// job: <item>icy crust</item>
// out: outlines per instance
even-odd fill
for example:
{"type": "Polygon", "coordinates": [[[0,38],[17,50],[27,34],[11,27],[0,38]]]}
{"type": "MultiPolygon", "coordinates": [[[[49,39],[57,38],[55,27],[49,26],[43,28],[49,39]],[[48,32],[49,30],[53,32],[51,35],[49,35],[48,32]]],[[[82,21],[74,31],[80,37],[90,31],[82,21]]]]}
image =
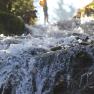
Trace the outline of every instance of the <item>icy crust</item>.
{"type": "MultiPolygon", "coordinates": [[[[9,37],[11,36],[6,37],[1,35],[0,38],[0,94],[62,94],[62,92],[69,94],[76,94],[75,90],[76,91],[82,92],[79,90],[82,88],[87,89],[87,83],[89,83],[88,87],[90,88],[89,84],[90,85],[91,85],[94,90],[93,85],[94,84],[91,84],[94,79],[93,77],[94,75],[93,73],[94,71],[92,67],[94,62],[94,44],[93,27],[92,22],[90,22],[82,24],[78,21],[71,20],[69,21],[63,22],[50,25],[46,26],[39,26],[29,27],[29,30],[30,34],[26,35],[9,37]],[[87,79],[88,81],[83,82],[84,76],[84,75],[87,76],[87,73],[91,73],[90,75],[91,77],[87,79]],[[82,27],[88,27],[87,31],[87,32],[84,31],[86,30],[82,27]],[[92,30],[92,35],[88,30],[92,30]],[[81,70],[78,69],[81,67],[81,70]]],[[[80,94],[82,93],[77,93],[80,94]]]]}

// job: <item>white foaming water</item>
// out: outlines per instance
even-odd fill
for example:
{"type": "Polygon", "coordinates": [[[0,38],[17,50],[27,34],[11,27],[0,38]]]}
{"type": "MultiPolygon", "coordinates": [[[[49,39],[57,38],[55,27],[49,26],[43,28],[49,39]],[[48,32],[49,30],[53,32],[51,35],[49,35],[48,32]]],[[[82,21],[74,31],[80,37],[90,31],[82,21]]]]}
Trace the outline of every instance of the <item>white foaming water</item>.
{"type": "MultiPolygon", "coordinates": [[[[45,76],[42,80],[42,75],[41,77],[40,73],[41,72],[37,73],[37,78],[34,74],[39,70],[34,69],[34,65],[36,62],[35,57],[39,56],[43,56],[41,55],[46,52],[50,52],[50,50],[51,48],[59,46],[70,47],[70,45],[75,44],[79,42],[73,34],[74,33],[78,33],[82,32],[83,28],[82,30],[81,27],[77,27],[74,23],[70,28],[69,23],[69,22],[65,23],[66,22],[62,23],[58,25],[56,24],[44,26],[40,25],[35,26],[31,27],[29,26],[30,31],[31,29],[31,34],[29,34],[25,36],[24,35],[20,36],[16,36],[12,37],[8,36],[9,37],[4,36],[0,36],[0,73],[0,85],[1,87],[3,83],[4,84],[9,80],[11,80],[12,85],[14,86],[14,90],[13,90],[14,92],[16,87],[16,93],[14,94],[34,94],[33,89],[34,89],[33,84],[34,84],[32,80],[36,80],[37,89],[36,94],[47,94],[45,93],[50,91],[49,90],[44,93],[42,93],[43,84],[46,80],[45,76]],[[59,27],[61,25],[60,29],[59,27]],[[66,27],[68,28],[65,28],[66,27]]],[[[42,71],[43,74],[46,75],[47,67],[44,67],[42,71]]],[[[72,21],[71,21],[72,24],[74,22],[72,21]]],[[[41,60],[40,58],[40,62],[41,64],[41,60]]],[[[54,70],[50,70],[51,72],[54,70]]],[[[84,35],[84,32],[83,33],[84,35]]],[[[59,69],[59,66],[58,67],[59,69]]]]}
{"type": "Polygon", "coordinates": [[[81,24],[85,24],[83,23],[94,21],[94,18],[90,17],[89,17],[85,16],[87,17],[81,18],[81,24]]]}
{"type": "MultiPolygon", "coordinates": [[[[20,37],[14,36],[16,37],[11,37],[1,36],[0,39],[1,37],[0,44],[0,51],[6,51],[6,52],[15,54],[28,48],[39,48],[50,49],[48,48],[55,46],[56,44],[57,46],[60,40],[64,41],[64,43],[67,43],[71,39],[73,38],[74,41],[75,37],[72,37],[70,35],[70,39],[69,37],[67,38],[68,37],[64,38],[64,37],[70,33],[74,33],[72,32],[76,33],[75,32],[84,33],[81,27],[75,28],[74,27],[74,32],[73,29],[71,28],[72,31],[65,30],[61,29],[63,30],[60,30],[57,25],[50,25],[46,26],[38,25],[33,27],[28,26],[29,28],[30,30],[31,28],[31,34],[26,35],[28,36],[23,36],[23,35],[20,37]]],[[[65,28],[67,25],[66,23],[65,28]]],[[[75,26],[75,24],[73,25],[75,26]]],[[[69,29],[68,27],[67,29],[69,29]]]]}

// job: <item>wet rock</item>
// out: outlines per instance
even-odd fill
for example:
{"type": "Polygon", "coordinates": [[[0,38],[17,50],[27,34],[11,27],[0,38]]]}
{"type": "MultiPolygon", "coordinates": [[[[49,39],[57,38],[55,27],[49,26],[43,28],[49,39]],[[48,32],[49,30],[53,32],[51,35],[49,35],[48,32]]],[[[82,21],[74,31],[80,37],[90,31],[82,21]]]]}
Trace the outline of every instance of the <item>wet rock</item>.
{"type": "Polygon", "coordinates": [[[33,71],[32,74],[32,91],[34,94],[37,90],[36,81],[36,75],[33,71]]]}
{"type": "Polygon", "coordinates": [[[51,51],[55,51],[60,50],[63,48],[60,46],[55,47],[51,48],[51,51]]]}
{"type": "Polygon", "coordinates": [[[3,84],[0,88],[0,94],[2,94],[3,90],[3,84]]]}
{"type": "Polygon", "coordinates": [[[70,47],[65,50],[61,49],[57,51],[51,51],[48,53],[43,49],[31,49],[31,48],[25,51],[23,51],[23,53],[18,56],[10,56],[9,53],[3,61],[2,66],[0,68],[1,72],[0,73],[0,80],[4,81],[4,83],[0,83],[1,89],[0,87],[0,92],[5,92],[2,94],[63,94],[85,94],[86,91],[86,94],[92,94],[94,87],[94,46],[90,46],[79,45],[71,47],[70,47]],[[36,54],[32,54],[32,51],[38,52],[36,54]],[[5,69],[3,70],[2,68],[3,68],[5,69]],[[5,79],[6,77],[6,81],[5,79]],[[16,92],[15,90],[16,88],[16,92]]]}
{"type": "Polygon", "coordinates": [[[86,42],[82,42],[79,44],[84,45],[89,45],[91,43],[86,42]]]}
{"type": "Polygon", "coordinates": [[[4,86],[3,84],[3,92],[2,90],[1,94],[12,94],[12,86],[10,81],[7,82],[7,84],[6,82],[4,86]]]}
{"type": "Polygon", "coordinates": [[[78,75],[80,71],[80,75],[83,73],[87,72],[89,68],[90,67],[91,67],[93,63],[93,58],[87,53],[82,51],[78,53],[76,53],[78,54],[74,57],[72,66],[73,68],[73,74],[72,72],[73,76],[77,75],[78,72],[78,75]],[[81,72],[82,72],[82,73],[81,74],[81,72]]]}
{"type": "Polygon", "coordinates": [[[58,29],[65,30],[74,30],[72,29],[80,26],[80,20],[73,20],[75,19],[72,20],[64,21],[56,23],[58,24],[56,25],[60,28],[58,29]]]}
{"type": "MultiPolygon", "coordinates": [[[[43,76],[42,77],[43,80],[43,78],[47,78],[47,80],[46,81],[43,86],[43,90],[42,91],[43,93],[48,91],[50,92],[46,94],[75,94],[76,94],[77,90],[78,91],[88,85],[86,84],[90,82],[86,81],[90,78],[87,77],[90,77],[92,73],[93,72],[89,72],[89,70],[93,65],[94,61],[92,55],[88,53],[84,45],[84,49],[83,46],[78,46],[80,47],[69,48],[66,53],[62,50],[57,52],[51,53],[49,53],[37,58],[36,61],[37,61],[35,65],[38,70],[39,75],[43,76]],[[49,78],[50,76],[50,79],[48,79],[49,78]]],[[[77,94],[81,94],[82,93],[77,93],[77,94]]]]}
{"type": "MultiPolygon", "coordinates": [[[[72,46],[67,44],[66,46],[65,44],[63,50],[61,46],[57,46],[53,48],[51,48],[51,51],[49,51],[43,48],[32,48],[22,49],[24,50],[18,53],[14,56],[14,54],[6,53],[2,52],[2,55],[0,52],[0,82],[1,80],[0,87],[0,93],[5,92],[2,94],[93,94],[94,86],[94,45],[91,44],[91,43],[87,45],[87,44],[76,43],[77,45],[72,46]]],[[[77,36],[82,40],[82,43],[85,42],[87,43],[88,38],[85,36],[84,38],[79,35],[74,35],[77,36]]],[[[73,43],[72,41],[71,44],[73,43]]]]}
{"type": "Polygon", "coordinates": [[[64,75],[63,76],[64,72],[63,74],[61,70],[59,73],[58,71],[55,77],[55,84],[53,90],[53,94],[60,94],[62,91],[64,93],[67,89],[67,84],[65,80],[64,75]]]}
{"type": "Polygon", "coordinates": [[[89,38],[89,36],[84,34],[74,33],[73,32],[74,37],[75,35],[77,40],[80,39],[81,39],[81,40],[86,42],[89,38]]]}
{"type": "Polygon", "coordinates": [[[34,56],[37,55],[38,55],[48,52],[48,50],[40,48],[29,48],[29,49],[23,52],[23,53],[27,53],[34,56]]]}

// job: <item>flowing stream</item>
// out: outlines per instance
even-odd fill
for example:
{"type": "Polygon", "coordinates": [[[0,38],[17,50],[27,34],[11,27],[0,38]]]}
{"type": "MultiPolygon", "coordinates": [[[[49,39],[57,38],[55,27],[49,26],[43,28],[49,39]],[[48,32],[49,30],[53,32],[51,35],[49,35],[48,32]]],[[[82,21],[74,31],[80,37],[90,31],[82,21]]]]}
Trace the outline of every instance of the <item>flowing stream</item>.
{"type": "MultiPolygon", "coordinates": [[[[74,20],[71,20],[67,21],[59,22],[55,24],[50,24],[46,26],[40,25],[32,26],[34,27],[28,26],[28,29],[30,33],[30,34],[19,36],[11,36],[5,37],[7,36],[0,35],[0,94],[82,94],[81,92],[88,87],[90,90],[88,91],[94,90],[94,79],[94,68],[93,70],[94,64],[94,35],[93,37],[94,29],[94,21],[86,22],[88,23],[81,24],[80,21],[74,20]]],[[[92,94],[90,93],[83,93],[86,94],[92,94]]]]}

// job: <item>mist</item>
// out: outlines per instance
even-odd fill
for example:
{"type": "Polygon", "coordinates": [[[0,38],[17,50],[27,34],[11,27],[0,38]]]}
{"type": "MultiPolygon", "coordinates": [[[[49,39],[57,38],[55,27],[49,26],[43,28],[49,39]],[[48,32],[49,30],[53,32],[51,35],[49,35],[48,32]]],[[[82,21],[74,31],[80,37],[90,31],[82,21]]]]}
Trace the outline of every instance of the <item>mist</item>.
{"type": "MultiPolygon", "coordinates": [[[[55,21],[67,20],[73,17],[74,14],[77,10],[78,9],[85,6],[86,5],[92,1],[93,0],[47,0],[48,8],[49,22],[52,23],[57,22],[55,21]]],[[[39,4],[39,0],[35,0],[35,5],[36,9],[38,12],[37,13],[38,19],[38,23],[43,23],[44,21],[43,22],[44,18],[43,11],[41,6],[39,4]]]]}

